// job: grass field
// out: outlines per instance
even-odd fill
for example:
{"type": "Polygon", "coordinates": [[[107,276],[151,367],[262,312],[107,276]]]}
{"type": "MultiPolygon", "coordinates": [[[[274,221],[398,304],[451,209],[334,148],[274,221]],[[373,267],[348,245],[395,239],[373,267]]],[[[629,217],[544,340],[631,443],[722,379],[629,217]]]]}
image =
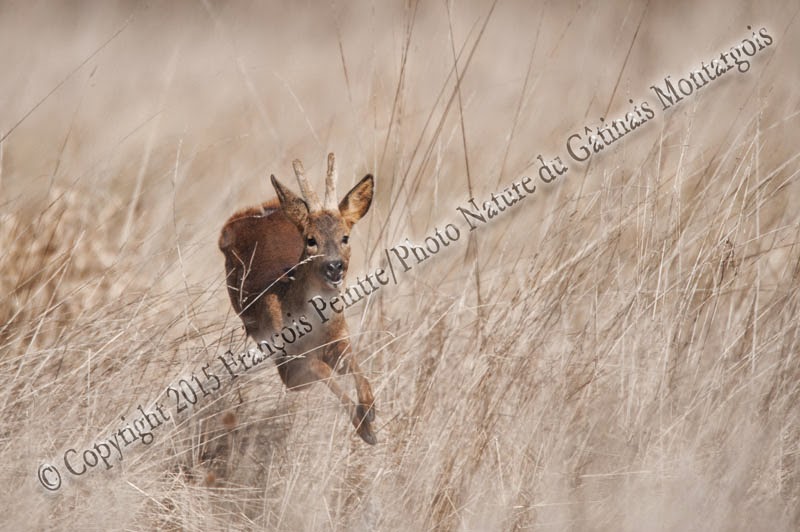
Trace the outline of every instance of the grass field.
{"type": "Polygon", "coordinates": [[[800,22],[795,2],[447,2],[0,2],[0,110],[0,530],[797,530],[800,526],[800,73],[800,22]],[[229,303],[217,237],[229,214],[274,196],[267,177],[273,173],[296,189],[290,162],[299,157],[320,191],[326,152],[337,153],[342,191],[373,172],[377,190],[371,210],[354,230],[349,280],[387,266],[387,251],[408,239],[416,244],[450,222],[462,229],[458,240],[347,311],[354,345],[377,398],[376,447],[361,442],[335,398],[321,383],[302,393],[286,392],[271,362],[232,380],[219,371],[220,385],[181,413],[167,390],[219,366],[219,356],[252,347],[229,303]],[[749,71],[732,70],[664,111],[650,86],[687,76],[764,27],[774,41],[751,57],[749,71]],[[567,138],[624,116],[646,100],[655,116],[584,162],[567,153],[567,138]],[[457,208],[487,199],[525,176],[535,179],[537,191],[472,232],[457,208]],[[80,475],[68,472],[64,455],[78,471],[115,435],[161,404],[169,417],[146,444],[139,438],[80,475]],[[569,171],[548,184],[539,180],[540,154],[545,162],[559,156],[569,171]]]}

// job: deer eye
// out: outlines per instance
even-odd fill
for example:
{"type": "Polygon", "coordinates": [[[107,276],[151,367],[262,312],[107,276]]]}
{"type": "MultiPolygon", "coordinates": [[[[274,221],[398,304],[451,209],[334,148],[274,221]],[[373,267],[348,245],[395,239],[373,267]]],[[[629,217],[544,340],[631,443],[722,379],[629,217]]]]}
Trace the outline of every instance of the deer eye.
{"type": "Polygon", "coordinates": [[[306,241],[307,246],[310,247],[315,247],[317,246],[317,242],[315,238],[311,237],[308,237],[306,241]]]}
{"type": "Polygon", "coordinates": [[[342,244],[348,244],[349,240],[349,236],[348,235],[344,235],[342,238],[342,244]]]}

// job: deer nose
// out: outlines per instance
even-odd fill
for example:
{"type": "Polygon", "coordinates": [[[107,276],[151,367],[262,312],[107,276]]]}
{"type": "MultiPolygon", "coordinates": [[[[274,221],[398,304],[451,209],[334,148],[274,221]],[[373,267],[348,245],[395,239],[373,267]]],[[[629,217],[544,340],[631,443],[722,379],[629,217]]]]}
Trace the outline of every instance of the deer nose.
{"type": "Polygon", "coordinates": [[[326,263],[326,273],[328,277],[334,280],[338,280],[341,276],[343,271],[344,266],[342,260],[336,260],[334,261],[330,261],[326,263]]]}

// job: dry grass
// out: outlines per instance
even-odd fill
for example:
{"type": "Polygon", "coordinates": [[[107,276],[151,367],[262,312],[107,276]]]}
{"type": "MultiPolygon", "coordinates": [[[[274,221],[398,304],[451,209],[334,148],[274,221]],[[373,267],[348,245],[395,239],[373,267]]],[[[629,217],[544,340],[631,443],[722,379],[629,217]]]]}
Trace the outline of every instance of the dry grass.
{"type": "Polygon", "coordinates": [[[0,5],[0,41],[4,45],[0,135],[0,457],[0,528],[7,530],[418,530],[797,530],[800,525],[800,347],[799,84],[800,21],[792,1],[766,5],[664,2],[539,6],[509,1],[497,3],[324,4],[119,3],[0,5]],[[746,26],[767,27],[776,40],[744,74],[731,73],[655,119],[550,185],[540,184],[535,195],[419,266],[348,313],[361,361],[376,391],[378,446],[364,445],[325,386],[288,394],[271,366],[241,377],[156,429],[153,443],[128,446],[122,459],[76,478],[63,471],[63,452],[92,446],[135,417],[137,405],[172,404],[164,390],[225,352],[245,349],[245,338],[227,299],[216,238],[227,214],[271,195],[265,174],[290,175],[290,160],[303,157],[309,175],[321,176],[326,151],[336,151],[345,188],[368,171],[376,173],[378,193],[371,212],[355,231],[351,279],[386,264],[383,250],[408,238],[417,242],[447,222],[462,223],[454,208],[537,171],[536,155],[565,157],[567,135],[629,110],[628,100],[657,102],[648,87],[667,76],[679,77],[749,35],[746,26]],[[37,481],[37,468],[46,461],[61,467],[64,485],[50,494],[37,481]]]}

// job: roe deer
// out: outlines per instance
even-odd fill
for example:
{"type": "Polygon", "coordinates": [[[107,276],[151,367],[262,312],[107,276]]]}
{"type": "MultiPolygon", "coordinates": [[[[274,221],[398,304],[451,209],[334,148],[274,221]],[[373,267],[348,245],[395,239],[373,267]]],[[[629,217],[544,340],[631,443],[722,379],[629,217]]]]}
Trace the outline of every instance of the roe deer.
{"type": "Polygon", "coordinates": [[[374,181],[372,175],[367,175],[347,193],[337,206],[335,188],[337,175],[333,153],[328,155],[325,201],[323,205],[309,183],[299,159],[292,163],[303,197],[298,197],[272,175],[271,181],[278,198],[234,214],[222,228],[218,245],[225,256],[228,292],[234,309],[243,321],[247,334],[260,345],[282,329],[285,317],[293,321],[299,332],[292,332],[292,357],[282,348],[275,360],[280,377],[289,390],[305,389],[316,381],[323,381],[345,406],[359,436],[370,445],[377,442],[370,425],[374,418],[372,389],[351,353],[348,328],[342,313],[338,313],[323,323],[317,320],[312,327],[304,316],[310,298],[316,295],[327,297],[337,294],[344,281],[350,257],[349,237],[352,226],[368,212],[373,197],[374,181]],[[358,400],[357,406],[332,378],[333,368],[354,376],[358,400]],[[300,332],[295,319],[306,327],[300,332]]]}

